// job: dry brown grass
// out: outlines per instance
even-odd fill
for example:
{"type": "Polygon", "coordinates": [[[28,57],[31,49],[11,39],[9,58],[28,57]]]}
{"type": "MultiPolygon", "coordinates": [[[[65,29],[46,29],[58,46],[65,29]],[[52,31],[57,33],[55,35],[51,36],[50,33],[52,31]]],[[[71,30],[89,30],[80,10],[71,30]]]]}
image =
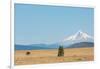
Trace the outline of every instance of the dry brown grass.
{"type": "Polygon", "coordinates": [[[93,47],[91,48],[78,48],[64,49],[64,57],[57,57],[58,50],[56,49],[54,50],[19,50],[15,51],[15,59],[14,62],[15,60],[15,65],[24,65],[28,64],[26,65],[31,64],[36,64],[51,63],[63,62],[67,62],[82,61],[90,61],[94,60],[94,48],[93,47]],[[28,51],[32,54],[29,55],[26,55],[26,52],[28,51]]]}

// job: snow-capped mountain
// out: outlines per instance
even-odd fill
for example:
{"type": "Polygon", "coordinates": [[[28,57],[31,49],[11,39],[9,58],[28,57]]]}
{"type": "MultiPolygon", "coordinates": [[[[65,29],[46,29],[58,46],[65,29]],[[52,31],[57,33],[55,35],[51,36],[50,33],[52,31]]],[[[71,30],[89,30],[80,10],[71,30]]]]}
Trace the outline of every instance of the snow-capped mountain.
{"type": "Polygon", "coordinates": [[[71,44],[81,42],[92,42],[94,40],[93,37],[84,32],[80,31],[79,31],[73,35],[69,36],[65,38],[60,42],[63,44],[71,44]]]}
{"type": "Polygon", "coordinates": [[[78,31],[77,33],[68,37],[63,40],[63,41],[72,40],[72,41],[75,40],[84,40],[93,39],[93,37],[89,35],[88,34],[81,31],[78,31]]]}

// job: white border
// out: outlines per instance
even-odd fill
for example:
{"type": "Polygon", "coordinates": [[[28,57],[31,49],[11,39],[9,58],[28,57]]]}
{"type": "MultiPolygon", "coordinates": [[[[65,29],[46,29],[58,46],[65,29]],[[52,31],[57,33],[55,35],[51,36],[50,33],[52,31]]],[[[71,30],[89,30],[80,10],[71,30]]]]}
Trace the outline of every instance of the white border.
{"type": "Polygon", "coordinates": [[[10,46],[11,44],[11,49],[10,54],[11,52],[10,56],[11,56],[10,60],[11,60],[10,64],[10,68],[13,69],[14,69],[14,1],[11,1],[11,5],[10,3],[11,7],[11,11],[10,9],[11,15],[10,13],[11,17],[10,15],[11,21],[11,25],[10,23],[11,27],[11,29],[10,27],[11,32],[10,36],[11,34],[10,38],[11,36],[10,42],[11,40],[10,46]]]}
{"type": "MultiPolygon", "coordinates": [[[[82,66],[86,66],[91,63],[91,60],[90,63],[86,62],[80,62],[82,63],[78,62],[64,63],[59,63],[55,64],[57,63],[49,64],[45,64],[32,65],[28,65],[14,66],[14,49],[13,51],[14,47],[14,3],[19,3],[30,4],[34,4],[49,5],[62,6],[66,6],[81,7],[86,7],[87,9],[87,7],[91,8],[95,8],[95,6],[93,2],[90,2],[90,0],[84,0],[84,2],[79,0],[62,0],[64,1],[60,0],[14,0],[16,1],[12,1],[11,4],[11,50],[12,48],[11,53],[11,68],[14,69],[28,69],[37,68],[37,67],[41,69],[41,65],[45,68],[43,69],[45,69],[46,66],[47,68],[49,67],[47,66],[52,67],[48,69],[50,69],[53,67],[55,68],[60,65],[62,66],[62,64],[65,68],[65,66],[69,66],[66,68],[70,67],[68,68],[72,67],[74,69],[73,67],[76,65],[81,65],[78,67],[82,66]]],[[[92,61],[92,64],[91,65],[94,63],[92,61]]]]}
{"type": "Polygon", "coordinates": [[[73,6],[76,7],[74,6],[79,7],[94,7],[95,5],[94,6],[94,1],[88,0],[16,0],[13,2],[17,3],[21,3],[30,4],[38,4],[49,5],[53,5],[66,6],[73,6]]]}

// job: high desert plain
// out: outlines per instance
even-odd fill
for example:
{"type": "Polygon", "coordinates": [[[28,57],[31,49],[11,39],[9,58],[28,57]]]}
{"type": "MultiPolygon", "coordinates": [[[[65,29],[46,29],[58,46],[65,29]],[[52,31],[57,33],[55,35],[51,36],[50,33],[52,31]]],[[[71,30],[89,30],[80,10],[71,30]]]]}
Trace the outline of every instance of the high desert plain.
{"type": "Polygon", "coordinates": [[[59,57],[57,56],[58,52],[58,49],[43,50],[15,50],[15,58],[14,56],[15,65],[23,65],[38,64],[53,63],[57,63],[61,62],[59,63],[64,62],[74,62],[78,61],[76,62],[83,61],[93,61],[94,59],[94,47],[87,47],[85,48],[68,48],[64,49],[64,56],[59,57]],[[29,54],[26,53],[29,52],[29,54]]]}

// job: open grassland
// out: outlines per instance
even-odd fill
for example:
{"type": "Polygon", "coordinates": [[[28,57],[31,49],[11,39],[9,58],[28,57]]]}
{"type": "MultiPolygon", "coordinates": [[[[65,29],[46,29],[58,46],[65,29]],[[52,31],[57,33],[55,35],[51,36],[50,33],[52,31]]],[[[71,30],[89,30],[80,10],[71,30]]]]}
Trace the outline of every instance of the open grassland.
{"type": "Polygon", "coordinates": [[[15,65],[22,65],[37,64],[52,63],[65,62],[69,62],[84,61],[90,61],[94,60],[94,48],[92,47],[88,48],[76,48],[64,49],[64,56],[63,57],[59,57],[57,56],[58,52],[58,49],[46,50],[17,50],[15,51],[15,55],[14,59],[15,65]],[[26,52],[30,52],[29,56],[28,54],[27,56],[26,52]]]}

